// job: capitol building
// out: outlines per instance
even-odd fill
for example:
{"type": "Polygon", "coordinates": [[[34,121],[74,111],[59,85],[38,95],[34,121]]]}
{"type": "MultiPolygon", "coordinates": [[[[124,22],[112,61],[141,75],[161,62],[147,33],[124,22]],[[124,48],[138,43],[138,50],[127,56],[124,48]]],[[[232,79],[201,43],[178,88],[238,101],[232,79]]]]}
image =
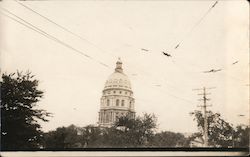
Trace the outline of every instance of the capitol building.
{"type": "Polygon", "coordinates": [[[102,92],[102,96],[100,102],[99,120],[98,121],[99,126],[104,127],[110,127],[117,121],[119,117],[128,115],[132,118],[136,117],[135,116],[134,103],[135,101],[133,97],[133,92],[132,90],[130,81],[127,75],[123,73],[122,63],[120,59],[118,59],[114,73],[111,74],[108,78],[105,84],[104,88],[102,92]]]}

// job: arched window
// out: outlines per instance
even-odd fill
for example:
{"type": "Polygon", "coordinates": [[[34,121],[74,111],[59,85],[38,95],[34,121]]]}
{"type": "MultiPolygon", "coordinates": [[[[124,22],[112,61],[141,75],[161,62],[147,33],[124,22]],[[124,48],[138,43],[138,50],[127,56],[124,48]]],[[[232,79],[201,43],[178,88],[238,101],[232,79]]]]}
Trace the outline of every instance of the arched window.
{"type": "Polygon", "coordinates": [[[119,99],[117,99],[116,102],[116,106],[119,106],[119,99]]]}
{"type": "Polygon", "coordinates": [[[129,106],[130,109],[132,105],[132,101],[130,101],[129,106]]]}
{"type": "Polygon", "coordinates": [[[121,106],[124,106],[124,100],[121,101],[121,106]]]}
{"type": "Polygon", "coordinates": [[[107,106],[111,105],[110,104],[110,100],[108,98],[107,100],[107,106]]]}

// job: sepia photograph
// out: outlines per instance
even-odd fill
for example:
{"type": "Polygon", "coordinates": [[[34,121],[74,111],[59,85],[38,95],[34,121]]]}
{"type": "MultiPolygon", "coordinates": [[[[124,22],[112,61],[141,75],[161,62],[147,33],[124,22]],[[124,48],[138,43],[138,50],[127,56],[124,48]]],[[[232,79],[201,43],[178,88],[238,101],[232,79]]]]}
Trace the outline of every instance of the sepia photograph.
{"type": "Polygon", "coordinates": [[[0,0],[0,87],[1,127],[0,156],[137,156],[247,156],[249,152],[249,100],[249,56],[249,2],[244,0],[95,0],[0,0]]]}

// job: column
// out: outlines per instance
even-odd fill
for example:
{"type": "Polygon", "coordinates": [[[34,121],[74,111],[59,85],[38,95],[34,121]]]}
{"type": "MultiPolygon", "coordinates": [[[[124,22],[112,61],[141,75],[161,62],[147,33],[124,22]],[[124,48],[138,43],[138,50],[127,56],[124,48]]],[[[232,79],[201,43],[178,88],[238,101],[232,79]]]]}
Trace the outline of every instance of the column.
{"type": "Polygon", "coordinates": [[[111,117],[111,111],[109,111],[109,123],[111,123],[112,122],[111,117]]]}
{"type": "Polygon", "coordinates": [[[110,122],[112,123],[113,122],[112,119],[112,114],[113,114],[111,110],[110,115],[110,122]]]}
{"type": "Polygon", "coordinates": [[[99,123],[101,123],[101,110],[99,113],[99,123]]]}
{"type": "Polygon", "coordinates": [[[103,111],[101,111],[101,122],[102,124],[104,120],[103,115],[103,111]]]}
{"type": "Polygon", "coordinates": [[[102,113],[103,117],[102,115],[103,120],[102,120],[104,124],[105,122],[105,112],[102,113]]]}

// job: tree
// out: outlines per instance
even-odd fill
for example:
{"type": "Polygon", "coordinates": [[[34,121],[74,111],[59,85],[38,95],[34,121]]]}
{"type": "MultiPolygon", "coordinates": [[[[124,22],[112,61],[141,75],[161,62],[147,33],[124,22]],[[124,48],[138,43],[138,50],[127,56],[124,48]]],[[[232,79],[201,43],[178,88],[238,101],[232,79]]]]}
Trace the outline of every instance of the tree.
{"type": "Polygon", "coordinates": [[[94,147],[96,148],[105,146],[103,140],[103,134],[104,130],[101,130],[101,128],[93,126],[94,125],[88,125],[84,127],[77,127],[73,125],[71,125],[67,127],[60,127],[53,131],[50,131],[44,134],[44,148],[47,149],[56,149],[75,148],[89,148],[94,147]]]}
{"type": "MultiPolygon", "coordinates": [[[[225,147],[232,146],[232,135],[234,131],[232,126],[227,122],[223,119],[222,119],[220,114],[218,113],[213,113],[212,111],[208,111],[207,113],[208,129],[208,142],[210,146],[216,146],[225,147]]],[[[196,134],[199,135],[201,139],[204,131],[204,116],[201,111],[196,111],[191,114],[194,115],[194,120],[198,121],[197,122],[197,125],[199,129],[201,134],[196,134]]]]}
{"type": "Polygon", "coordinates": [[[188,139],[184,137],[184,135],[180,133],[176,133],[168,131],[162,131],[164,132],[157,133],[155,134],[153,139],[152,146],[157,147],[187,147],[188,145],[188,139]]]}
{"type": "Polygon", "coordinates": [[[137,116],[134,120],[131,116],[127,115],[123,117],[120,117],[118,121],[114,124],[114,126],[109,129],[108,130],[105,137],[108,139],[104,141],[107,141],[106,145],[110,146],[119,147],[139,147],[146,146],[152,141],[153,137],[156,127],[156,117],[153,115],[149,114],[145,114],[141,117],[137,116]]]}
{"type": "Polygon", "coordinates": [[[83,146],[86,147],[90,148],[91,147],[102,147],[103,145],[103,133],[105,130],[103,129],[102,131],[100,127],[96,127],[92,125],[87,125],[87,126],[80,129],[81,141],[83,146]]]}
{"type": "Polygon", "coordinates": [[[44,148],[47,149],[58,149],[73,148],[77,148],[82,147],[81,140],[80,136],[78,134],[78,130],[79,128],[73,125],[71,125],[67,127],[60,127],[58,128],[54,131],[49,131],[49,132],[44,134],[44,148]]]}
{"type": "Polygon", "coordinates": [[[18,73],[6,74],[2,74],[1,89],[1,143],[1,149],[6,150],[26,149],[35,148],[39,148],[42,137],[42,133],[40,123],[39,125],[38,120],[49,121],[45,118],[51,115],[44,110],[40,109],[34,109],[38,107],[37,103],[43,96],[43,92],[38,89],[38,80],[34,79],[34,75],[29,72],[22,74],[22,72],[16,72],[18,73]]]}
{"type": "Polygon", "coordinates": [[[235,147],[247,147],[245,148],[249,147],[249,136],[250,130],[248,126],[245,126],[245,127],[241,125],[240,125],[238,126],[237,126],[234,132],[233,138],[233,142],[235,147]]]}
{"type": "Polygon", "coordinates": [[[122,148],[131,147],[139,147],[150,146],[152,142],[154,136],[156,125],[156,119],[154,115],[149,114],[145,114],[141,117],[137,117],[134,119],[128,115],[124,117],[120,117],[119,119],[112,127],[108,128],[97,127],[92,125],[88,125],[84,127],[77,127],[73,125],[66,127],[60,127],[53,131],[50,131],[44,135],[44,149],[53,149],[76,148],[96,148],[103,147],[101,148],[114,147],[118,147],[122,148]]]}

